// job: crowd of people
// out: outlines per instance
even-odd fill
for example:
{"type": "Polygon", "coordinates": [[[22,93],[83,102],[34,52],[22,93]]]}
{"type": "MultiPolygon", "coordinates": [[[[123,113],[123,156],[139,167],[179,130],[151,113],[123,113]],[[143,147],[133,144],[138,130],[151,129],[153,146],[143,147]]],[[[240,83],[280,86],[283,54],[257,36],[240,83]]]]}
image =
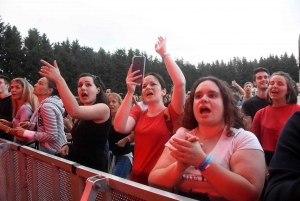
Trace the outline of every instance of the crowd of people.
{"type": "Polygon", "coordinates": [[[109,89],[105,89],[105,85],[99,77],[89,73],[79,75],[77,99],[71,92],[60,72],[56,61],[51,64],[41,59],[42,67],[38,73],[42,76],[33,87],[26,79],[20,78],[11,79],[0,74],[0,138],[12,141],[25,146],[30,146],[50,154],[67,159],[88,167],[140,183],[199,200],[300,200],[300,172],[299,168],[300,154],[298,146],[300,142],[299,128],[300,107],[297,103],[299,89],[287,73],[279,71],[271,75],[267,69],[262,67],[256,68],[253,73],[253,82],[246,82],[242,87],[234,80],[229,84],[213,76],[199,78],[186,93],[186,80],[181,70],[167,50],[167,38],[159,37],[154,49],[162,58],[173,85],[171,92],[167,93],[165,82],[159,74],[152,72],[145,75],[141,84],[135,81],[141,77],[138,71],[132,71],[132,64],[129,68],[126,79],[127,92],[123,97],[109,89]],[[141,97],[134,96],[137,85],[141,88],[141,97]]]}

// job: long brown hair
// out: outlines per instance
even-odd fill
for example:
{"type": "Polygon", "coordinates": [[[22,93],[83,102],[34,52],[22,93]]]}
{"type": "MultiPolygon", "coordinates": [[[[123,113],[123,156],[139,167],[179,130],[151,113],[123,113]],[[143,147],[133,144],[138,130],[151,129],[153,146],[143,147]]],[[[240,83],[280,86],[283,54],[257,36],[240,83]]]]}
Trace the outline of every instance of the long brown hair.
{"type": "Polygon", "coordinates": [[[182,122],[182,126],[185,128],[190,129],[190,130],[195,128],[198,127],[198,123],[195,117],[193,110],[195,91],[199,84],[205,81],[211,81],[215,83],[218,87],[220,90],[221,95],[223,100],[224,112],[223,117],[224,121],[227,126],[227,136],[232,136],[232,132],[230,129],[231,127],[238,128],[245,128],[242,115],[239,108],[236,105],[236,101],[227,83],[215,77],[211,76],[206,76],[208,77],[203,77],[197,80],[194,84],[191,90],[190,96],[189,97],[186,101],[184,108],[184,113],[182,122]]]}

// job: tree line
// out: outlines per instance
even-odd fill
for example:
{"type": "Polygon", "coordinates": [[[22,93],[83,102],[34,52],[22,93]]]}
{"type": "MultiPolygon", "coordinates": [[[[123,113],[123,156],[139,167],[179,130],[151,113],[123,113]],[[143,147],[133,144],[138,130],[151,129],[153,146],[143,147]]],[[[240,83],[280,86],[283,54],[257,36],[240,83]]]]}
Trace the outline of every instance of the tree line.
{"type": "MultiPolygon", "coordinates": [[[[67,38],[64,42],[51,43],[46,34],[41,34],[36,28],[28,29],[28,35],[23,38],[16,27],[2,21],[0,16],[0,70],[2,74],[12,78],[20,77],[25,78],[32,84],[35,84],[40,77],[38,73],[41,65],[39,61],[41,58],[51,63],[55,60],[57,60],[60,71],[67,83],[73,94],[77,94],[77,81],[80,74],[86,72],[99,76],[103,81],[106,87],[118,93],[126,93],[127,90],[125,82],[128,69],[132,61],[133,55],[144,55],[146,58],[146,64],[145,73],[150,72],[155,72],[161,75],[166,82],[168,92],[172,86],[172,82],[160,57],[149,55],[144,51],[131,48],[127,50],[124,48],[117,49],[113,52],[107,51],[101,47],[96,51],[89,47],[85,46],[81,46],[78,40],[70,42],[67,38]]],[[[245,56],[244,58],[235,57],[228,62],[217,61],[210,63],[199,62],[196,66],[183,59],[176,58],[176,62],[181,69],[186,78],[187,91],[191,88],[193,84],[198,78],[209,75],[217,77],[229,83],[234,80],[242,86],[245,82],[253,80],[253,69],[259,67],[265,67],[272,73],[280,70],[290,74],[295,81],[299,81],[299,76],[296,58],[293,54],[289,56],[285,53],[279,56],[270,54],[266,59],[262,57],[258,60],[248,61],[245,56]]],[[[140,94],[139,89],[136,93],[140,94]]]]}

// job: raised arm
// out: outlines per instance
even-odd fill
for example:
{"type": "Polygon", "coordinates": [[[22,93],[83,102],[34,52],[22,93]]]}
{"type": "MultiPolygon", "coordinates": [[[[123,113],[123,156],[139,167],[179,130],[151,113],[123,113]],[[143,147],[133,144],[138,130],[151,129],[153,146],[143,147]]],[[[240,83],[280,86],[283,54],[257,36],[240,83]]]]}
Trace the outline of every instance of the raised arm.
{"type": "Polygon", "coordinates": [[[40,71],[39,74],[55,82],[57,89],[64,104],[64,106],[68,113],[71,117],[80,119],[85,120],[93,120],[99,122],[106,121],[109,117],[110,113],[109,108],[106,104],[100,103],[94,105],[86,106],[79,106],[74,96],[71,92],[66,83],[64,79],[60,74],[56,61],[54,61],[54,65],[52,65],[47,62],[43,60],[40,61],[46,66],[42,66],[40,71]]]}
{"type": "Polygon", "coordinates": [[[125,134],[130,133],[133,129],[136,123],[134,119],[130,116],[129,115],[132,105],[132,99],[137,83],[134,81],[143,75],[135,76],[135,74],[139,71],[132,72],[132,65],[131,65],[128,71],[128,73],[126,79],[126,83],[128,91],[119,108],[116,114],[114,121],[114,127],[117,132],[125,134]]]}
{"type": "Polygon", "coordinates": [[[240,93],[244,96],[246,95],[246,94],[243,88],[234,80],[232,82],[232,86],[233,86],[237,87],[240,93]]]}
{"type": "Polygon", "coordinates": [[[167,51],[166,44],[166,38],[160,37],[158,37],[158,41],[155,45],[155,49],[158,54],[163,57],[163,62],[165,63],[168,73],[169,74],[174,86],[171,104],[173,108],[177,114],[181,114],[183,111],[183,106],[185,102],[185,93],[186,81],[184,76],[180,68],[169,54],[167,51]]]}

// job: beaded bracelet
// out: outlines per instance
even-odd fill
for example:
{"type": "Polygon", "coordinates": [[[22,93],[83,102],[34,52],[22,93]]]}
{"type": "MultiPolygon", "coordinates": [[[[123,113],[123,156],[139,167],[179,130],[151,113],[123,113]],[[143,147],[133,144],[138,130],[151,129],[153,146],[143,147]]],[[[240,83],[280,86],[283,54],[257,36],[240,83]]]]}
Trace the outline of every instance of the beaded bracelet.
{"type": "Polygon", "coordinates": [[[205,170],[209,167],[212,160],[211,156],[208,155],[205,159],[198,167],[198,168],[201,172],[205,170]]]}

